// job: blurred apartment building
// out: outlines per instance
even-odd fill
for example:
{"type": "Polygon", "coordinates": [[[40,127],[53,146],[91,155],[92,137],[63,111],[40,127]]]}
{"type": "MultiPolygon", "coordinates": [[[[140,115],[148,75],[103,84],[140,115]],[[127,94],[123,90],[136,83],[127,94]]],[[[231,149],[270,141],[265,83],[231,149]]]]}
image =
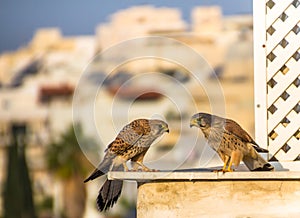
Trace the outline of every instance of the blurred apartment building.
{"type": "Polygon", "coordinates": [[[157,8],[150,6],[145,6],[143,7],[134,7],[120,11],[110,17],[110,21],[111,22],[99,25],[96,29],[97,40],[100,49],[105,49],[115,44],[126,40],[149,35],[159,35],[182,34],[186,32],[188,26],[186,22],[182,20],[181,13],[179,10],[168,8],[157,8]]]}
{"type": "MultiPolygon", "coordinates": [[[[165,36],[183,42],[197,51],[205,58],[220,79],[226,99],[226,112],[229,117],[239,120],[248,131],[253,132],[253,71],[252,48],[252,15],[246,15],[223,17],[220,7],[204,7],[195,8],[191,13],[191,25],[183,20],[179,10],[168,8],[157,8],[150,6],[141,6],[123,10],[112,15],[107,23],[101,24],[97,27],[95,35],[66,37],[61,34],[59,29],[41,29],[37,31],[29,44],[16,51],[2,54],[0,60],[0,185],[2,185],[5,172],[6,159],[5,154],[5,147],[9,146],[11,134],[15,126],[26,129],[27,137],[27,153],[29,166],[33,173],[34,188],[39,190],[40,195],[46,192],[53,195],[53,185],[50,178],[45,169],[44,155],[45,147],[51,140],[55,140],[72,122],[72,100],[75,89],[82,74],[96,54],[122,41],[143,36],[165,36]],[[249,117],[248,121],[242,118],[249,117]]],[[[125,72],[132,76],[141,74],[146,71],[160,71],[177,76],[188,76],[187,80],[182,80],[183,84],[192,90],[192,95],[201,110],[210,111],[210,102],[202,88],[189,81],[191,77],[186,71],[171,63],[150,61],[126,63],[120,71],[125,72]]],[[[139,116],[152,116],[154,107],[167,117],[176,117],[172,110],[172,106],[168,99],[156,97],[152,99],[142,99],[142,103],[137,102],[131,114],[139,116]]],[[[99,131],[105,131],[103,142],[109,142],[115,135],[115,131],[110,114],[104,112],[95,118],[99,124],[99,131]]],[[[126,101],[134,91],[144,84],[132,84],[121,96],[121,101],[116,103],[119,108],[126,107],[126,101]]],[[[112,105],[115,97],[112,87],[108,87],[96,97],[112,105]]],[[[97,87],[96,81],[98,77],[108,77],[112,72],[107,72],[105,68],[97,69],[97,63],[93,70],[96,76],[91,78],[91,86],[97,87]]],[[[145,49],[150,46],[162,50],[162,45],[145,45],[145,49]]],[[[196,111],[191,111],[187,103],[186,112],[187,116],[196,111]]],[[[120,117],[119,127],[123,125],[122,114],[115,114],[120,117]]],[[[117,80],[118,69],[111,77],[117,80]]],[[[216,82],[207,77],[207,82],[212,84],[216,82]]],[[[86,103],[83,97],[82,106],[86,103]]],[[[171,142],[162,141],[161,144],[171,142]]],[[[85,125],[88,133],[88,124],[85,125]]]]}

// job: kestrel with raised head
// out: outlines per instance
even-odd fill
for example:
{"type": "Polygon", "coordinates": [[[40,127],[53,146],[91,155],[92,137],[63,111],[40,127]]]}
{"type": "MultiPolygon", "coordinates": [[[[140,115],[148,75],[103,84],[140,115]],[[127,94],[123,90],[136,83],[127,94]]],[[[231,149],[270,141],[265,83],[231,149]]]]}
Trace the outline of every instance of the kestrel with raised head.
{"type": "Polygon", "coordinates": [[[258,152],[269,152],[265,149],[261,148],[241,126],[237,123],[231,119],[227,119],[217,116],[205,113],[198,113],[193,115],[190,121],[190,127],[196,126],[201,129],[210,146],[216,151],[224,163],[222,171],[225,172],[232,171],[239,166],[239,165],[242,160],[250,171],[271,171],[275,168],[265,160],[263,158],[258,152]]]}
{"type": "MultiPolygon", "coordinates": [[[[124,127],[117,136],[114,141],[109,144],[105,151],[106,153],[103,160],[89,177],[83,182],[87,182],[105,174],[109,171],[123,171],[121,170],[129,171],[126,163],[129,159],[132,162],[133,170],[138,170],[140,167],[142,171],[154,171],[143,165],[143,159],[150,146],[155,140],[166,132],[169,132],[168,124],[163,121],[155,119],[136,119],[124,127]]],[[[123,181],[119,180],[106,180],[99,192],[97,199],[97,206],[100,211],[106,210],[113,206],[120,196],[122,189],[123,181]]]]}

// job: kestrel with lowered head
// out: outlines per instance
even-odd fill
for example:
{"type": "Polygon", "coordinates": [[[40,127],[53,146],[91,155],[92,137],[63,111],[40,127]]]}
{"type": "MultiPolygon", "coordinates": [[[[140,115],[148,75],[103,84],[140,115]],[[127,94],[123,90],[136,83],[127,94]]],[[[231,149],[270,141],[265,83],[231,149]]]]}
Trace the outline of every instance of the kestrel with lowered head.
{"type": "MultiPolygon", "coordinates": [[[[123,171],[121,170],[129,171],[126,163],[129,159],[132,162],[133,170],[137,170],[140,168],[144,171],[152,171],[143,164],[143,159],[150,146],[155,140],[166,132],[169,132],[168,124],[163,121],[155,119],[136,119],[124,127],[117,136],[114,141],[109,144],[105,151],[106,153],[103,160],[89,177],[83,182],[87,182],[105,174],[109,171],[123,171]]],[[[106,210],[113,206],[120,196],[122,189],[123,181],[119,180],[106,180],[99,192],[97,199],[97,206],[100,211],[106,210]]]]}
{"type": "Polygon", "coordinates": [[[224,163],[222,171],[224,172],[229,171],[233,171],[233,164],[236,169],[238,166],[242,160],[250,171],[271,171],[275,168],[265,160],[263,158],[258,152],[269,152],[265,149],[261,148],[241,126],[237,123],[231,119],[227,119],[217,116],[205,113],[198,113],[193,115],[190,121],[190,127],[196,126],[201,129],[210,146],[216,151],[224,163]]]}

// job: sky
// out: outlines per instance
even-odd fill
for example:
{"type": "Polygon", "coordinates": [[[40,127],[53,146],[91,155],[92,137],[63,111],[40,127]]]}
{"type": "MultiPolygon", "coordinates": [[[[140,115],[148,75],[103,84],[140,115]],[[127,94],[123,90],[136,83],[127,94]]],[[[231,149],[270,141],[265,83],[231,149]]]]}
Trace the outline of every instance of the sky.
{"type": "Polygon", "coordinates": [[[157,7],[171,7],[180,9],[185,20],[189,21],[190,17],[190,13],[193,7],[203,5],[221,5],[224,15],[243,14],[247,14],[252,13],[252,0],[143,0],[113,0],[109,1],[91,0],[87,1],[79,0],[53,0],[49,1],[43,0],[27,0],[23,1],[17,0],[0,0],[0,53],[7,51],[12,51],[27,44],[31,39],[37,29],[44,27],[59,27],[64,35],[68,36],[73,35],[91,35],[95,33],[95,29],[98,24],[109,21],[109,15],[118,11],[132,6],[143,5],[153,5],[157,7]]]}

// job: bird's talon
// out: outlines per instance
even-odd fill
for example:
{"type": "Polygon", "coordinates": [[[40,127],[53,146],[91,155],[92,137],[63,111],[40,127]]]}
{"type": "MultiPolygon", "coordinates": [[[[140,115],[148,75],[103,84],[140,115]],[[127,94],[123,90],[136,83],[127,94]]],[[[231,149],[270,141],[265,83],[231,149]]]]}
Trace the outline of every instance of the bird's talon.
{"type": "Polygon", "coordinates": [[[158,172],[159,170],[147,168],[143,168],[142,171],[147,172],[158,172]]]}
{"type": "Polygon", "coordinates": [[[212,170],[212,172],[216,173],[225,171],[222,169],[215,169],[217,170],[212,170]]]}
{"type": "Polygon", "coordinates": [[[234,172],[234,170],[232,169],[228,169],[226,170],[222,170],[223,174],[225,174],[227,172],[234,172]]]}

